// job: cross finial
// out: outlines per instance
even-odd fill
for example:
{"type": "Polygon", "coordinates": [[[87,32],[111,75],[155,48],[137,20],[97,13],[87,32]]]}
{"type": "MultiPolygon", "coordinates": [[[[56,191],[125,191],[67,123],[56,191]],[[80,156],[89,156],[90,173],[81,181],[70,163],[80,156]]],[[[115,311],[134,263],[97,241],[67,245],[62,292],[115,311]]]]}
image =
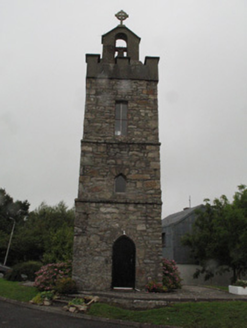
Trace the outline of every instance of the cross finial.
{"type": "Polygon", "coordinates": [[[118,12],[115,16],[116,16],[119,21],[120,19],[120,25],[123,25],[123,21],[129,17],[127,13],[122,10],[118,12]]]}

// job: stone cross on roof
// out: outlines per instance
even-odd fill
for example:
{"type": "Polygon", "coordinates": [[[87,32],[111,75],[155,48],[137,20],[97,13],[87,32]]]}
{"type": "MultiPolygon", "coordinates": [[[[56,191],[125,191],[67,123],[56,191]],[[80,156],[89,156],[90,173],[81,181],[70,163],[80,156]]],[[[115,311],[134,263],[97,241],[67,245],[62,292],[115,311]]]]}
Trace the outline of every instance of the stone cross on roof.
{"type": "Polygon", "coordinates": [[[127,13],[122,10],[118,12],[115,16],[116,16],[119,21],[120,19],[120,25],[123,25],[123,21],[129,17],[127,13]]]}

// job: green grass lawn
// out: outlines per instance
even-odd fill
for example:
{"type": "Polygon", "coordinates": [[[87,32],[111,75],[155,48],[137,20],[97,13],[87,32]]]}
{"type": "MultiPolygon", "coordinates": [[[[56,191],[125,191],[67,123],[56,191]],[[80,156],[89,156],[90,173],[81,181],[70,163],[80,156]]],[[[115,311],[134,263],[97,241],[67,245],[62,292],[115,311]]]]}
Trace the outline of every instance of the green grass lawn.
{"type": "MultiPolygon", "coordinates": [[[[88,314],[96,316],[117,319],[146,323],[150,323],[160,325],[168,325],[186,328],[247,328],[247,302],[235,301],[231,301],[229,302],[205,302],[183,303],[179,303],[158,309],[141,311],[127,310],[100,303],[93,304],[89,309],[88,314]]],[[[17,282],[13,282],[0,279],[0,296],[11,299],[27,302],[33,298],[38,292],[36,288],[24,286],[17,282]]]]}
{"type": "Polygon", "coordinates": [[[26,302],[30,301],[38,292],[38,290],[34,287],[29,287],[21,285],[19,282],[15,282],[9,281],[6,280],[1,278],[0,281],[0,296],[7,298],[16,300],[26,302]]]}
{"type": "Polygon", "coordinates": [[[143,311],[131,311],[122,309],[99,303],[93,304],[89,311],[89,314],[103,317],[133,321],[145,323],[150,323],[160,325],[168,325],[189,328],[234,328],[247,328],[247,303],[239,301],[232,301],[230,302],[211,302],[185,303],[175,304],[163,308],[143,311]]]}

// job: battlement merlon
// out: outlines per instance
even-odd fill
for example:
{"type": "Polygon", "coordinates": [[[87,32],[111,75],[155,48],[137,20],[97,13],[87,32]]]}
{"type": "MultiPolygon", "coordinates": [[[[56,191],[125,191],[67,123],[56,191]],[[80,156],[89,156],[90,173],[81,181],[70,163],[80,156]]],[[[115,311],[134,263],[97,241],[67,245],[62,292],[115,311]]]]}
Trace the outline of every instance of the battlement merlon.
{"type": "Polygon", "coordinates": [[[104,78],[113,79],[122,79],[141,80],[154,81],[158,82],[158,69],[159,57],[151,57],[149,56],[145,57],[144,64],[139,61],[137,63],[136,61],[132,62],[130,57],[115,57],[115,63],[106,63],[101,59],[99,54],[86,54],[87,72],[87,78],[93,78],[106,79],[104,78]]]}

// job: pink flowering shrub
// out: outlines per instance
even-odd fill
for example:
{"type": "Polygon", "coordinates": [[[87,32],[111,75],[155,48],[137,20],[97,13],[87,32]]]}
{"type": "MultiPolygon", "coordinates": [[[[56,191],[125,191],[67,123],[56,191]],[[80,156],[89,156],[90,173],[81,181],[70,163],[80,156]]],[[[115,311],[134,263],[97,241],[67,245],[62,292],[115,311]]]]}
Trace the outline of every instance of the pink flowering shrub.
{"type": "Polygon", "coordinates": [[[162,293],[171,291],[173,289],[178,289],[182,288],[181,282],[182,280],[181,278],[177,267],[175,261],[171,260],[163,259],[163,283],[157,283],[154,279],[153,281],[149,281],[147,285],[145,286],[147,291],[149,292],[162,293]]]}
{"type": "Polygon", "coordinates": [[[171,260],[163,259],[163,286],[165,286],[169,289],[178,289],[182,288],[181,280],[182,282],[182,280],[175,261],[173,260],[171,260]]]}
{"type": "Polygon", "coordinates": [[[158,283],[155,281],[149,281],[149,283],[145,286],[147,291],[150,292],[160,293],[167,292],[168,290],[164,285],[163,287],[162,283],[158,283]]]}
{"type": "Polygon", "coordinates": [[[61,263],[56,263],[48,264],[44,266],[42,266],[40,270],[36,272],[36,276],[34,285],[38,290],[43,291],[56,290],[56,286],[58,282],[66,278],[71,278],[72,272],[71,262],[63,262],[61,263]]]}

